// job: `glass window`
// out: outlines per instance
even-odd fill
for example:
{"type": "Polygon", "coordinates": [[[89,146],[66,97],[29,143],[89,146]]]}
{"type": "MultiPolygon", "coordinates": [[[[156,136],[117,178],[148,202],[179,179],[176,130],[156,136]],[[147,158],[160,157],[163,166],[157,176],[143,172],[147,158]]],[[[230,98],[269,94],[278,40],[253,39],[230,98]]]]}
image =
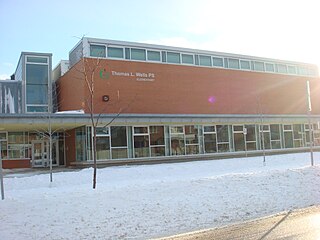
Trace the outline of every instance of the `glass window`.
{"type": "Polygon", "coordinates": [[[184,133],[184,128],[181,126],[171,126],[170,128],[170,132],[173,133],[184,133]]]}
{"type": "Polygon", "coordinates": [[[147,56],[149,61],[158,61],[162,60],[160,58],[160,52],[156,51],[152,51],[148,50],[147,52],[147,56]]]}
{"type": "Polygon", "coordinates": [[[149,152],[149,136],[147,135],[137,135],[139,136],[134,136],[134,153],[136,158],[143,157],[148,157],[150,153],[149,152]]]}
{"type": "Polygon", "coordinates": [[[239,131],[243,132],[243,125],[237,125],[233,126],[233,131],[239,131]]]}
{"type": "Polygon", "coordinates": [[[208,56],[199,55],[200,65],[203,66],[211,66],[211,58],[212,57],[208,56]]]}
{"type": "Polygon", "coordinates": [[[48,112],[48,107],[46,106],[27,106],[27,112],[48,112]]]}
{"type": "Polygon", "coordinates": [[[254,66],[254,70],[257,71],[265,71],[264,64],[264,62],[254,61],[253,62],[254,66]]]}
{"type": "Polygon", "coordinates": [[[168,52],[167,53],[167,62],[170,63],[180,63],[180,53],[168,52]]]}
{"type": "Polygon", "coordinates": [[[1,147],[1,152],[0,152],[2,159],[6,159],[7,157],[7,141],[0,141],[1,147]]]}
{"type": "Polygon", "coordinates": [[[199,143],[198,134],[198,127],[196,126],[190,125],[192,126],[185,126],[185,132],[186,144],[197,144],[199,143]]]}
{"type": "Polygon", "coordinates": [[[29,104],[47,104],[48,102],[48,86],[46,85],[27,85],[26,88],[26,103],[29,104]]]}
{"type": "Polygon", "coordinates": [[[115,127],[111,127],[111,146],[114,147],[126,147],[127,145],[127,140],[126,127],[124,126],[113,126],[115,127]]]}
{"type": "Polygon", "coordinates": [[[169,137],[171,137],[171,155],[184,155],[185,153],[185,149],[184,134],[173,134],[169,137]]]}
{"type": "Polygon", "coordinates": [[[136,60],[140,60],[145,61],[146,59],[146,51],[143,49],[139,49],[131,48],[131,59],[136,60]]]}
{"type": "Polygon", "coordinates": [[[95,57],[101,57],[105,58],[106,56],[106,47],[102,45],[90,45],[90,56],[95,57]]]}
{"type": "Polygon", "coordinates": [[[161,54],[162,58],[162,62],[167,62],[166,51],[162,51],[161,54]]]}
{"type": "Polygon", "coordinates": [[[148,127],[134,127],[134,134],[148,134],[148,127]]]}
{"type": "Polygon", "coordinates": [[[239,59],[233,59],[229,58],[228,60],[229,64],[229,68],[234,69],[239,69],[240,68],[239,65],[239,59]]]}
{"type": "Polygon", "coordinates": [[[157,146],[160,145],[164,145],[164,127],[162,126],[150,126],[150,144],[153,145],[157,146]]]}
{"type": "Polygon", "coordinates": [[[96,141],[97,160],[111,159],[110,158],[110,141],[109,137],[105,136],[104,137],[100,136],[97,136],[96,141]]]}
{"type": "Polygon", "coordinates": [[[278,124],[271,124],[270,126],[271,136],[271,140],[278,140],[282,139],[280,137],[280,125],[278,124]]]}
{"type": "Polygon", "coordinates": [[[165,156],[165,145],[164,138],[165,140],[164,133],[164,127],[162,126],[151,126],[149,127],[150,131],[150,137],[151,155],[152,157],[161,156],[165,156]]]}
{"type": "Polygon", "coordinates": [[[27,56],[27,62],[34,63],[48,63],[48,58],[44,57],[27,56]]]}
{"type": "Polygon", "coordinates": [[[124,58],[123,48],[112,47],[108,47],[107,52],[108,50],[108,57],[115,58],[124,58]]]}
{"type": "Polygon", "coordinates": [[[240,65],[241,69],[251,70],[250,69],[250,61],[246,60],[240,60],[240,65]]]}
{"type": "Polygon", "coordinates": [[[182,54],[182,63],[189,64],[194,64],[194,59],[193,55],[187,54],[182,54]]]}
{"type": "Polygon", "coordinates": [[[26,83],[29,84],[48,84],[48,66],[46,65],[28,64],[26,64],[26,83]]]}
{"type": "Polygon", "coordinates": [[[306,75],[304,76],[308,75],[308,68],[304,66],[298,66],[298,71],[300,75],[306,75]]]}
{"type": "Polygon", "coordinates": [[[288,73],[292,74],[296,74],[297,72],[296,71],[296,67],[294,66],[288,66],[288,73]]]}
{"type": "Polygon", "coordinates": [[[7,137],[5,132],[1,132],[3,133],[0,132],[0,142],[2,140],[7,140],[7,137]]]}
{"type": "Polygon", "coordinates": [[[208,133],[215,132],[215,126],[204,126],[204,132],[210,132],[208,133]]]}
{"type": "Polygon", "coordinates": [[[97,127],[96,130],[96,135],[103,135],[101,136],[109,135],[109,127],[97,127]]]}
{"type": "Polygon", "coordinates": [[[195,54],[195,65],[199,65],[199,55],[195,54]]]}
{"type": "Polygon", "coordinates": [[[130,55],[130,48],[125,48],[125,59],[130,59],[131,58],[130,55]]]}
{"type": "Polygon", "coordinates": [[[216,135],[215,133],[210,133],[212,134],[207,133],[205,134],[204,135],[204,141],[205,153],[213,153],[217,152],[216,135]]]}
{"type": "Polygon", "coordinates": [[[222,67],[223,67],[223,58],[214,57],[212,58],[213,64],[213,66],[222,67]]]}
{"type": "Polygon", "coordinates": [[[217,125],[216,128],[217,134],[217,138],[218,142],[229,142],[229,136],[228,125],[217,125]]]}
{"type": "Polygon", "coordinates": [[[275,72],[275,69],[274,64],[270,63],[265,63],[267,73],[268,72],[275,72]]]}
{"type": "Polygon", "coordinates": [[[277,64],[277,72],[280,73],[287,73],[287,66],[283,64],[277,64]]]}

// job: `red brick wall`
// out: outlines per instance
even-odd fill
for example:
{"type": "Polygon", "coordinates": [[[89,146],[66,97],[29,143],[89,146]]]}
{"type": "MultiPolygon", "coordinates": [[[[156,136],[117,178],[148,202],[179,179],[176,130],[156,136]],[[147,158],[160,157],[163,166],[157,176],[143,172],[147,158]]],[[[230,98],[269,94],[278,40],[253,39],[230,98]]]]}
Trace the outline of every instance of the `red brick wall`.
{"type": "Polygon", "coordinates": [[[22,168],[31,168],[31,166],[30,159],[16,159],[14,160],[3,160],[2,162],[4,170],[5,169],[22,168]]]}
{"type": "MultiPolygon", "coordinates": [[[[185,114],[258,114],[258,98],[262,114],[306,114],[306,81],[310,80],[313,109],[313,114],[320,114],[320,83],[319,78],[286,75],[233,70],[201,67],[126,61],[109,60],[103,59],[95,72],[95,88],[94,111],[98,113],[117,113],[121,108],[123,113],[185,114]],[[112,75],[112,71],[130,73],[141,73],[154,74],[154,81],[138,81],[137,77],[112,75]],[[102,101],[102,95],[109,95],[110,101],[106,103],[102,101]],[[101,78],[99,72],[106,69],[101,78]]],[[[81,62],[75,65],[59,82],[61,87],[60,98],[60,110],[74,110],[82,107],[89,113],[89,109],[86,102],[89,98],[88,90],[82,79],[84,75],[75,70],[81,67],[81,62]]],[[[96,59],[89,59],[91,67],[96,63],[96,59]]]]}

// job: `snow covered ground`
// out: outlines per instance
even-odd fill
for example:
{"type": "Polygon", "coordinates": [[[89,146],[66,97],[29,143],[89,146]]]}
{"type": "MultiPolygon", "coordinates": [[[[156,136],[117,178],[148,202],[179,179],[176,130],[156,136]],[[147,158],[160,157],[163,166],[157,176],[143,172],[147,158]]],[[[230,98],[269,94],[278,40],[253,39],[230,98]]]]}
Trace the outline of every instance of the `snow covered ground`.
{"type": "Polygon", "coordinates": [[[315,154],[316,167],[310,167],[310,153],[267,156],[267,165],[263,166],[261,157],[244,158],[210,161],[203,161],[183,163],[136,166],[110,167],[98,170],[98,181],[96,190],[91,190],[92,180],[92,169],[69,172],[54,173],[54,182],[49,184],[49,174],[37,174],[32,176],[21,174],[9,175],[4,179],[6,199],[0,202],[0,240],[71,239],[143,239],[160,237],[188,231],[224,225],[241,221],[273,214],[281,211],[305,207],[312,205],[320,204],[320,154],[315,154]]]}

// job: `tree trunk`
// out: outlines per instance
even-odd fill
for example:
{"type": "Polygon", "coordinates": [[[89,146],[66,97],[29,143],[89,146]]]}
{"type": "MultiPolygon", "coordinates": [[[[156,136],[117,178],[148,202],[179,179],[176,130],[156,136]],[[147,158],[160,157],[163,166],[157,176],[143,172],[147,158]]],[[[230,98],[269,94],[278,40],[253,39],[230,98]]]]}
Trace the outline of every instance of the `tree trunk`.
{"type": "Polygon", "coordinates": [[[97,171],[96,156],[96,126],[93,126],[93,142],[94,140],[93,147],[93,157],[94,165],[93,180],[93,189],[97,188],[96,187],[96,177],[97,171]]]}

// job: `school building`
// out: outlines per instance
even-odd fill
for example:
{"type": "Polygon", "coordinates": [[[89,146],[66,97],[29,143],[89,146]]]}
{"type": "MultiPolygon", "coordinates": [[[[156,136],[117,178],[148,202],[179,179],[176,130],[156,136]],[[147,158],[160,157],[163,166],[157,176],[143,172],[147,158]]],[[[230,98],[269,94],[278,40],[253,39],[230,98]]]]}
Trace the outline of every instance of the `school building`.
{"type": "Polygon", "coordinates": [[[320,80],[317,66],[312,64],[242,55],[140,43],[90,38],[84,37],[69,53],[69,59],[61,61],[53,70],[51,53],[22,52],[15,72],[9,80],[0,81],[0,145],[4,168],[46,167],[49,163],[49,141],[50,135],[52,140],[52,158],[54,166],[84,166],[92,164],[93,148],[92,113],[97,125],[97,154],[98,164],[124,164],[209,159],[239,156],[307,151],[312,143],[316,151],[320,147],[320,80]],[[307,85],[309,85],[312,109],[308,112],[309,107],[307,85]]]}

